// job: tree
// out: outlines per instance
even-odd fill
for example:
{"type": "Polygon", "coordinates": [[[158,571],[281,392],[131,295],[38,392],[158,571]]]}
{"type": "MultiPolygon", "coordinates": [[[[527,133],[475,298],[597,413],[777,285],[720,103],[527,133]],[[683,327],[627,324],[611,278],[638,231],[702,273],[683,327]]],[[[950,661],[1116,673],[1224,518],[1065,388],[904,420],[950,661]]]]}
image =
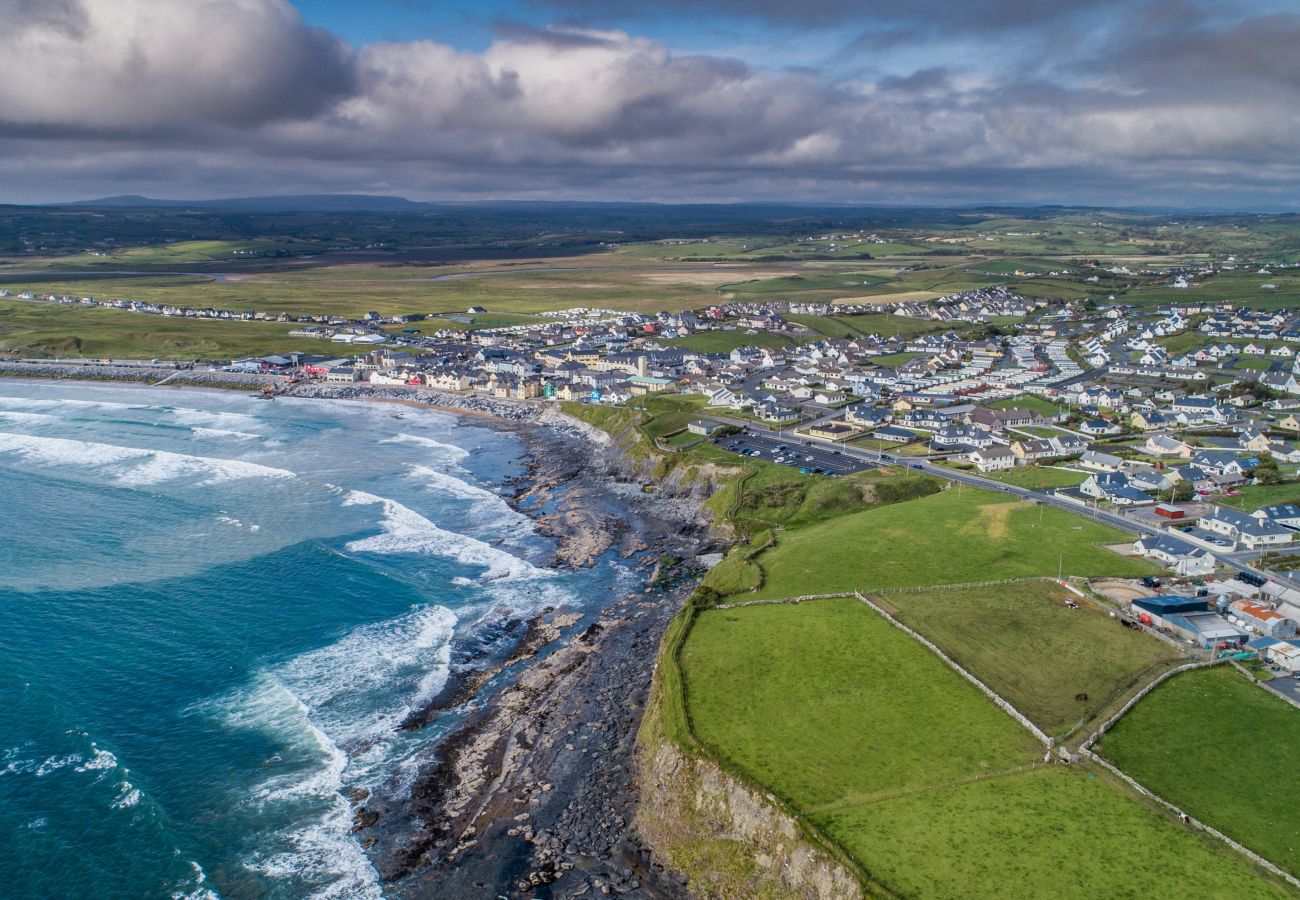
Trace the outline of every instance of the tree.
{"type": "Polygon", "coordinates": [[[1280,471],[1277,463],[1270,453],[1266,452],[1261,454],[1258,464],[1254,470],[1253,474],[1256,482],[1260,484],[1269,485],[1277,484],[1282,480],[1280,471]]]}

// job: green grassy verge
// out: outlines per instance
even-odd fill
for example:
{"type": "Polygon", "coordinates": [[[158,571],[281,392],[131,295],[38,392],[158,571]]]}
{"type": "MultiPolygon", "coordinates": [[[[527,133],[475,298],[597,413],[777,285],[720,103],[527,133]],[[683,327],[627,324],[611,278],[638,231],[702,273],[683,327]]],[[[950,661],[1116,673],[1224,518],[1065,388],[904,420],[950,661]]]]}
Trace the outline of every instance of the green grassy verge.
{"type": "Polygon", "coordinates": [[[1149,789],[1294,874],[1300,874],[1300,816],[1296,812],[1297,794],[1290,771],[1291,754],[1300,743],[1300,711],[1247,680],[1232,668],[1218,667],[1182,674],[1161,685],[1118,722],[1100,743],[1100,752],[1149,789]]]}

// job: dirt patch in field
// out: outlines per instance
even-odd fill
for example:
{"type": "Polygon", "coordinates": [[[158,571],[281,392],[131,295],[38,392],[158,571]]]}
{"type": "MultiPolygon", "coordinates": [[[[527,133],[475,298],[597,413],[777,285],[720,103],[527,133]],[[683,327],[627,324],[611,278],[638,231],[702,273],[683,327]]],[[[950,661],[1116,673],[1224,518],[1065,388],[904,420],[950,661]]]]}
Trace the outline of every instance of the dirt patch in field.
{"type": "Polygon", "coordinates": [[[695,286],[713,286],[793,276],[791,272],[749,272],[742,269],[720,270],[711,269],[698,271],[638,273],[638,278],[657,284],[683,284],[695,286]]]}
{"type": "Polygon", "coordinates": [[[999,540],[1007,538],[1010,533],[1010,518],[1012,513],[1020,504],[1016,502],[988,504],[979,507],[979,517],[962,528],[961,532],[979,535],[984,535],[992,539],[999,540]]]}
{"type": "Polygon", "coordinates": [[[1125,579],[1099,579],[1089,582],[1090,588],[1108,599],[1118,603],[1128,603],[1135,599],[1152,595],[1152,590],[1141,585],[1140,581],[1125,579]]]}

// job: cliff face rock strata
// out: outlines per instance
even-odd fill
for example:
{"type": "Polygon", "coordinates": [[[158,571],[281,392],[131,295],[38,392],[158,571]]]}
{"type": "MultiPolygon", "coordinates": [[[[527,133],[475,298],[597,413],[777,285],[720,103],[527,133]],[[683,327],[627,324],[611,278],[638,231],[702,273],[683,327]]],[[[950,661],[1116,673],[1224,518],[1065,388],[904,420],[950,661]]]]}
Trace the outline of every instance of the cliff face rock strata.
{"type": "Polygon", "coordinates": [[[646,843],[668,865],[685,876],[691,896],[701,898],[771,900],[801,898],[808,900],[845,900],[864,897],[856,877],[826,853],[804,839],[795,820],[711,762],[687,755],[666,740],[654,747],[644,747],[641,757],[642,790],[636,825],[646,843]]]}

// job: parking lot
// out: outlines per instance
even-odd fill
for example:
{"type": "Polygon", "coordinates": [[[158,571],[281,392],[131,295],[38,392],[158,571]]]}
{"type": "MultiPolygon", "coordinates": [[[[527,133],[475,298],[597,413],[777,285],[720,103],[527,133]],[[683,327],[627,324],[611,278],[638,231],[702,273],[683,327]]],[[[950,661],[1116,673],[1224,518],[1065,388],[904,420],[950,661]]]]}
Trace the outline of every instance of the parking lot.
{"type": "Polygon", "coordinates": [[[819,470],[823,474],[835,476],[850,474],[878,467],[874,464],[844,455],[834,448],[813,440],[782,435],[759,433],[746,430],[743,434],[723,438],[718,444],[726,449],[800,469],[819,470]]]}

